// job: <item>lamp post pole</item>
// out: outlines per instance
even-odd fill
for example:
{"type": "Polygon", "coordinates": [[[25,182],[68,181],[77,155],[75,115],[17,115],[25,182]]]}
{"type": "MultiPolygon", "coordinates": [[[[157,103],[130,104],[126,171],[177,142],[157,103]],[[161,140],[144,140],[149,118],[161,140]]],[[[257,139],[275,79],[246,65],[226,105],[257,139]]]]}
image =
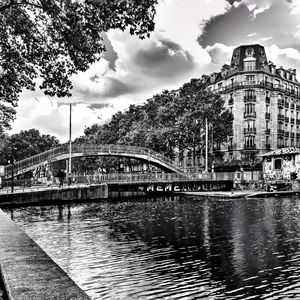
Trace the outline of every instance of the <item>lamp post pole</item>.
{"type": "Polygon", "coordinates": [[[208,172],[208,122],[207,118],[205,118],[206,130],[206,143],[205,141],[206,146],[205,161],[205,172],[208,172]]]}
{"type": "Polygon", "coordinates": [[[71,139],[72,141],[71,137],[72,129],[71,124],[72,118],[71,120],[72,109],[72,105],[70,102],[70,106],[69,123],[69,163],[68,168],[69,166],[68,170],[69,169],[68,171],[71,175],[72,165],[71,167],[72,161],[72,157],[71,159],[72,153],[72,144],[71,139]]]}

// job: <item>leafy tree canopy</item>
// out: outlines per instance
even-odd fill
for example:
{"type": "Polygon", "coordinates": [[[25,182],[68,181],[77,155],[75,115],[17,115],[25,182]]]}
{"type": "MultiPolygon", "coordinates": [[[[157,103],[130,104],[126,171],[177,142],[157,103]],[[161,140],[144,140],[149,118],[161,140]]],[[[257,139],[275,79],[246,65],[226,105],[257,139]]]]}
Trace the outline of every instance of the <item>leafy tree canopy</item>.
{"type": "Polygon", "coordinates": [[[141,38],[145,38],[154,28],[155,5],[158,0],[15,0],[1,0],[0,6],[0,130],[10,128],[10,122],[14,117],[14,109],[17,105],[18,97],[23,89],[35,90],[36,78],[40,77],[42,81],[39,87],[46,95],[62,97],[71,95],[72,84],[70,80],[71,76],[79,71],[86,71],[90,65],[100,59],[102,53],[105,49],[102,38],[102,33],[112,29],[119,29],[124,30],[128,28],[130,33],[136,35],[141,38]]]}
{"type": "Polygon", "coordinates": [[[81,137],[78,141],[84,140],[85,142],[105,144],[112,143],[142,146],[147,147],[164,154],[172,158],[177,157],[182,157],[183,153],[189,153],[193,159],[200,155],[205,143],[205,120],[207,119],[210,126],[210,133],[213,133],[214,143],[221,143],[226,141],[228,136],[232,131],[232,124],[233,118],[230,112],[224,108],[224,102],[219,94],[214,94],[205,89],[201,79],[194,79],[183,85],[178,91],[165,91],[147,100],[143,106],[131,105],[127,111],[123,112],[119,112],[113,116],[110,122],[101,126],[95,125],[85,131],[85,137],[81,137]]]}
{"type": "Polygon", "coordinates": [[[34,129],[22,131],[20,133],[9,136],[5,135],[2,136],[2,141],[0,147],[0,163],[5,165],[12,157],[16,160],[20,160],[27,157],[46,151],[59,145],[59,141],[55,136],[41,134],[38,130],[34,129]]]}

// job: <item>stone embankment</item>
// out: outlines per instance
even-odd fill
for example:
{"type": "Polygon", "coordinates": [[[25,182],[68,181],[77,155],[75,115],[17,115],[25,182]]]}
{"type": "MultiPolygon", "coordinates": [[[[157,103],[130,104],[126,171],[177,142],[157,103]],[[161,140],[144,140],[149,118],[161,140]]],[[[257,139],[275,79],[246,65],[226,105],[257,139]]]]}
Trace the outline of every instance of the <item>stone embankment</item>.
{"type": "Polygon", "coordinates": [[[100,185],[80,186],[74,186],[62,188],[52,188],[30,189],[13,193],[0,193],[0,206],[11,205],[22,205],[26,204],[47,203],[55,203],[71,201],[76,201],[93,200],[107,198],[108,196],[108,186],[105,184],[98,184],[100,185]]]}
{"type": "Polygon", "coordinates": [[[76,284],[34,241],[15,225],[5,213],[0,210],[0,260],[1,274],[6,292],[9,300],[75,300],[91,300],[76,284]]]}

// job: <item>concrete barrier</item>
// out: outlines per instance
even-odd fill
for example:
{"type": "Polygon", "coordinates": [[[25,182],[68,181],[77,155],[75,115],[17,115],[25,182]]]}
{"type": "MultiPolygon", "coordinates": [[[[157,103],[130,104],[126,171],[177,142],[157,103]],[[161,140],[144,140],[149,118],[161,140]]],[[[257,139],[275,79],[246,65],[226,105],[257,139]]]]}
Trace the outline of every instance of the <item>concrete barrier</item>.
{"type": "Polygon", "coordinates": [[[1,274],[9,300],[76,300],[91,300],[76,284],[32,239],[16,226],[4,212],[0,209],[0,260],[1,274]]]}
{"type": "Polygon", "coordinates": [[[0,195],[0,205],[17,205],[38,203],[47,202],[69,201],[80,200],[93,200],[107,198],[108,196],[108,188],[106,184],[102,184],[98,185],[84,186],[80,186],[61,188],[46,188],[38,190],[29,190],[19,192],[4,194],[4,193],[0,195]]]}

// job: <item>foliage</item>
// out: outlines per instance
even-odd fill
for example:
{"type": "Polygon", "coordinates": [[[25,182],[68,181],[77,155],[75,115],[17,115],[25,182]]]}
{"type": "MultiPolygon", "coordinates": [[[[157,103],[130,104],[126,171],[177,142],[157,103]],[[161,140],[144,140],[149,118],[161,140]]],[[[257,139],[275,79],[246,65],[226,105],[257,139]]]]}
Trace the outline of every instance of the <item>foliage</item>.
{"type": "Polygon", "coordinates": [[[39,130],[33,129],[29,129],[31,130],[21,131],[20,133],[9,136],[4,134],[0,148],[0,160],[1,164],[7,164],[8,160],[12,160],[12,156],[15,160],[19,160],[48,150],[59,145],[59,141],[56,137],[49,135],[40,134],[39,130]]]}
{"type": "Polygon", "coordinates": [[[86,71],[90,65],[101,58],[101,54],[105,49],[102,38],[103,33],[111,29],[129,29],[130,34],[134,34],[141,38],[145,38],[154,28],[155,5],[158,0],[54,0],[50,1],[40,0],[2,0],[0,4],[0,108],[2,113],[0,123],[1,128],[9,128],[9,123],[14,117],[14,109],[17,105],[18,97],[23,89],[34,90],[38,76],[42,81],[39,87],[46,95],[62,97],[71,95],[72,84],[70,77],[80,71],[86,71]]]}
{"type": "Polygon", "coordinates": [[[193,160],[200,155],[205,144],[205,120],[207,119],[210,126],[210,132],[213,132],[214,142],[222,143],[226,141],[228,136],[232,130],[232,114],[228,111],[224,109],[224,102],[221,97],[206,90],[201,79],[194,79],[184,85],[177,91],[164,91],[147,100],[143,106],[131,105],[127,111],[123,112],[119,112],[112,117],[111,121],[103,125],[94,125],[85,131],[85,136],[79,139],[98,144],[121,144],[141,146],[147,147],[173,158],[177,157],[181,158],[185,152],[185,154],[189,153],[193,160]]]}

